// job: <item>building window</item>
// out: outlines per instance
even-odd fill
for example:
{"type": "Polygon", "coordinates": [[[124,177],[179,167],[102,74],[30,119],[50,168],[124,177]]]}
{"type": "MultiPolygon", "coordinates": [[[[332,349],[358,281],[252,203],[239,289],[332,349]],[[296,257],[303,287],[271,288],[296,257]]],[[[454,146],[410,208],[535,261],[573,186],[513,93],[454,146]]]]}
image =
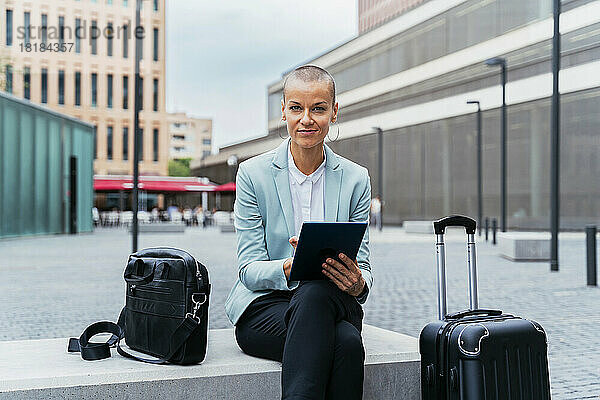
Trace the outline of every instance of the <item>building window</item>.
{"type": "Polygon", "coordinates": [[[154,11],[158,11],[159,7],[158,0],[153,0],[153,9],[154,11]]]}
{"type": "Polygon", "coordinates": [[[154,28],[153,31],[153,59],[154,61],[158,61],[159,54],[159,32],[158,28],[154,28]]]}
{"type": "Polygon", "coordinates": [[[141,76],[139,79],[139,98],[140,110],[143,110],[144,106],[144,80],[141,76]]]}
{"type": "Polygon", "coordinates": [[[153,111],[157,112],[158,110],[158,88],[159,90],[158,83],[158,79],[154,79],[153,82],[153,111]]]}
{"type": "Polygon", "coordinates": [[[41,40],[44,45],[46,45],[48,40],[48,29],[47,14],[42,14],[41,17],[41,40]]]}
{"type": "Polygon", "coordinates": [[[92,73],[91,76],[91,106],[96,108],[97,104],[97,73],[92,73]]]}
{"type": "Polygon", "coordinates": [[[90,32],[90,36],[91,54],[96,55],[97,53],[97,39],[99,35],[99,30],[97,26],[97,21],[93,20],[91,23],[90,32]]]}
{"type": "Polygon", "coordinates": [[[30,16],[30,12],[25,12],[24,15],[24,35],[25,33],[24,40],[24,44],[28,44],[30,43],[31,35],[30,16]]]}
{"type": "Polygon", "coordinates": [[[59,16],[59,48],[64,44],[65,34],[65,27],[64,16],[59,16]]]}
{"type": "Polygon", "coordinates": [[[112,161],[113,157],[113,127],[108,125],[107,130],[107,159],[112,161]]]}
{"type": "Polygon", "coordinates": [[[106,1],[108,5],[112,5],[113,4],[112,0],[106,0],[106,1]]]}
{"type": "Polygon", "coordinates": [[[112,57],[113,55],[113,40],[114,34],[113,29],[113,25],[112,23],[108,23],[106,32],[107,38],[107,56],[112,57]]]}
{"type": "Polygon", "coordinates": [[[107,107],[109,108],[113,108],[113,75],[108,73],[107,78],[107,107]]]}
{"type": "Polygon", "coordinates": [[[122,159],[124,160],[128,160],[128,135],[129,131],[128,127],[123,127],[122,144],[122,159]]]}
{"type": "Polygon", "coordinates": [[[63,105],[65,104],[65,74],[64,70],[59,70],[58,75],[58,104],[63,105]]]}
{"type": "Polygon", "coordinates": [[[211,145],[211,139],[203,139],[202,141],[203,145],[211,145]]]}
{"type": "Polygon", "coordinates": [[[81,106],[81,72],[76,70],[75,75],[75,106],[81,106]]]}
{"type": "Polygon", "coordinates": [[[138,157],[139,161],[142,161],[144,152],[143,153],[144,129],[139,128],[139,132],[138,141],[139,139],[138,145],[139,143],[138,152],[138,157]]]}
{"type": "Polygon", "coordinates": [[[211,153],[212,152],[208,150],[204,150],[202,153],[202,158],[204,158],[210,155],[211,153]]]}
{"type": "Polygon", "coordinates": [[[123,87],[123,96],[122,107],[124,110],[128,109],[128,89],[129,81],[128,76],[123,76],[123,83],[122,81],[123,87]]]}
{"type": "Polygon", "coordinates": [[[128,7],[128,0],[123,0],[123,7],[128,7]]]}
{"type": "Polygon", "coordinates": [[[12,46],[13,40],[13,10],[7,9],[6,12],[6,45],[8,46],[12,46]]]}
{"type": "Polygon", "coordinates": [[[25,99],[30,100],[31,79],[30,67],[25,67],[23,76],[24,96],[25,99]]]}
{"type": "Polygon", "coordinates": [[[81,24],[81,20],[80,18],[76,18],[75,23],[76,28],[75,29],[75,49],[76,53],[81,53],[81,35],[82,37],[81,31],[82,29],[81,24]]]}
{"type": "Polygon", "coordinates": [[[6,65],[5,68],[5,83],[6,81],[5,88],[6,92],[12,94],[13,90],[13,70],[11,65],[6,65]]]}
{"type": "Polygon", "coordinates": [[[124,26],[123,24],[123,58],[128,58],[129,35],[129,25],[125,24],[124,26]]]}
{"type": "Polygon", "coordinates": [[[41,73],[41,103],[47,104],[48,100],[48,71],[46,68],[42,68],[41,73]]]}
{"type": "Polygon", "coordinates": [[[159,130],[157,129],[153,129],[153,160],[154,162],[158,162],[159,139],[159,130]]]}

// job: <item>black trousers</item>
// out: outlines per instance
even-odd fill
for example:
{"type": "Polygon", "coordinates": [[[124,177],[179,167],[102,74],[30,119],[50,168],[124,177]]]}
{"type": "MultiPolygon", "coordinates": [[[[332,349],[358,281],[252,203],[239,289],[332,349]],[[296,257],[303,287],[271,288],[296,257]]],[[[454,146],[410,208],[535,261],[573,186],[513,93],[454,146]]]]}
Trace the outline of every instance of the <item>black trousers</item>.
{"type": "Polygon", "coordinates": [[[250,355],[282,362],[282,399],[342,399],[347,400],[362,399],[365,355],[361,335],[363,311],[361,306],[354,297],[342,291],[329,281],[304,281],[294,291],[275,291],[253,301],[244,312],[236,326],[235,332],[237,343],[244,352],[250,355]]]}

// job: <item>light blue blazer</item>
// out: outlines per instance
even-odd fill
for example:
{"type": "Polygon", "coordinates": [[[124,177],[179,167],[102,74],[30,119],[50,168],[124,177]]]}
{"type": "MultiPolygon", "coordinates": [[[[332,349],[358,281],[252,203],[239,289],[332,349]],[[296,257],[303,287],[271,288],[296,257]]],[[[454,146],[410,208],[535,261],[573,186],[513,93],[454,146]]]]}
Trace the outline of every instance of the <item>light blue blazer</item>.
{"type": "MultiPolygon", "coordinates": [[[[276,290],[293,290],[300,283],[296,281],[287,281],[283,268],[284,261],[293,255],[293,248],[288,241],[294,234],[295,226],[288,174],[288,148],[290,139],[288,138],[277,148],[242,162],[239,166],[236,179],[236,199],[234,204],[235,224],[237,239],[238,277],[225,303],[225,308],[228,318],[235,325],[247,306],[255,299],[276,290]]],[[[326,158],[324,190],[325,194],[325,204],[324,217],[325,221],[368,221],[371,197],[370,179],[367,169],[334,153],[329,147],[325,145],[326,158]]],[[[366,294],[356,299],[361,305],[365,302],[373,281],[369,259],[369,229],[367,228],[357,256],[357,260],[368,289],[366,294]]]]}

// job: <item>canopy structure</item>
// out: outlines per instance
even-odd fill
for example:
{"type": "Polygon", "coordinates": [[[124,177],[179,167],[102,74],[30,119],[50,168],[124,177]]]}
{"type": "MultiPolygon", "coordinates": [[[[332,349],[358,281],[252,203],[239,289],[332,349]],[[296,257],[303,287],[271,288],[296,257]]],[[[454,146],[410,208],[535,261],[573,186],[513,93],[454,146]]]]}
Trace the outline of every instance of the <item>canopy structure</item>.
{"type": "MultiPolygon", "coordinates": [[[[217,185],[213,183],[209,182],[207,178],[185,177],[149,176],[140,176],[139,179],[138,189],[150,192],[210,192],[217,191],[217,185]]],[[[133,189],[133,176],[101,175],[94,175],[94,191],[128,191],[133,189]]]]}
{"type": "Polygon", "coordinates": [[[231,192],[235,192],[236,188],[236,184],[234,182],[230,182],[217,186],[215,189],[215,191],[226,192],[224,191],[231,192]]]}

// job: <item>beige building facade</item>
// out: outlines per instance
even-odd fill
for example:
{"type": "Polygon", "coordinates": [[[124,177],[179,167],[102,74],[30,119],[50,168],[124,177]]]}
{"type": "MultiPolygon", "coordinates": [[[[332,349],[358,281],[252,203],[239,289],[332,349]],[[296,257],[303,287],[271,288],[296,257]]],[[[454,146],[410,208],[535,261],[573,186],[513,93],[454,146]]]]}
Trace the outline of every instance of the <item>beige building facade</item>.
{"type": "Polygon", "coordinates": [[[201,159],[211,154],[212,138],[212,119],[202,119],[190,117],[183,113],[171,113],[167,115],[167,121],[169,141],[169,159],[179,159],[184,158],[201,159]]]}
{"type": "MultiPolygon", "coordinates": [[[[94,174],[132,174],[133,166],[135,55],[135,0],[65,0],[48,2],[13,0],[0,0],[0,65],[5,84],[5,90],[17,96],[94,124],[96,128],[94,174]]],[[[143,56],[140,66],[140,75],[143,80],[143,109],[140,115],[143,148],[139,173],[147,175],[167,175],[168,153],[168,139],[165,104],[165,0],[145,0],[140,24],[144,27],[143,40],[143,56]]]]}

